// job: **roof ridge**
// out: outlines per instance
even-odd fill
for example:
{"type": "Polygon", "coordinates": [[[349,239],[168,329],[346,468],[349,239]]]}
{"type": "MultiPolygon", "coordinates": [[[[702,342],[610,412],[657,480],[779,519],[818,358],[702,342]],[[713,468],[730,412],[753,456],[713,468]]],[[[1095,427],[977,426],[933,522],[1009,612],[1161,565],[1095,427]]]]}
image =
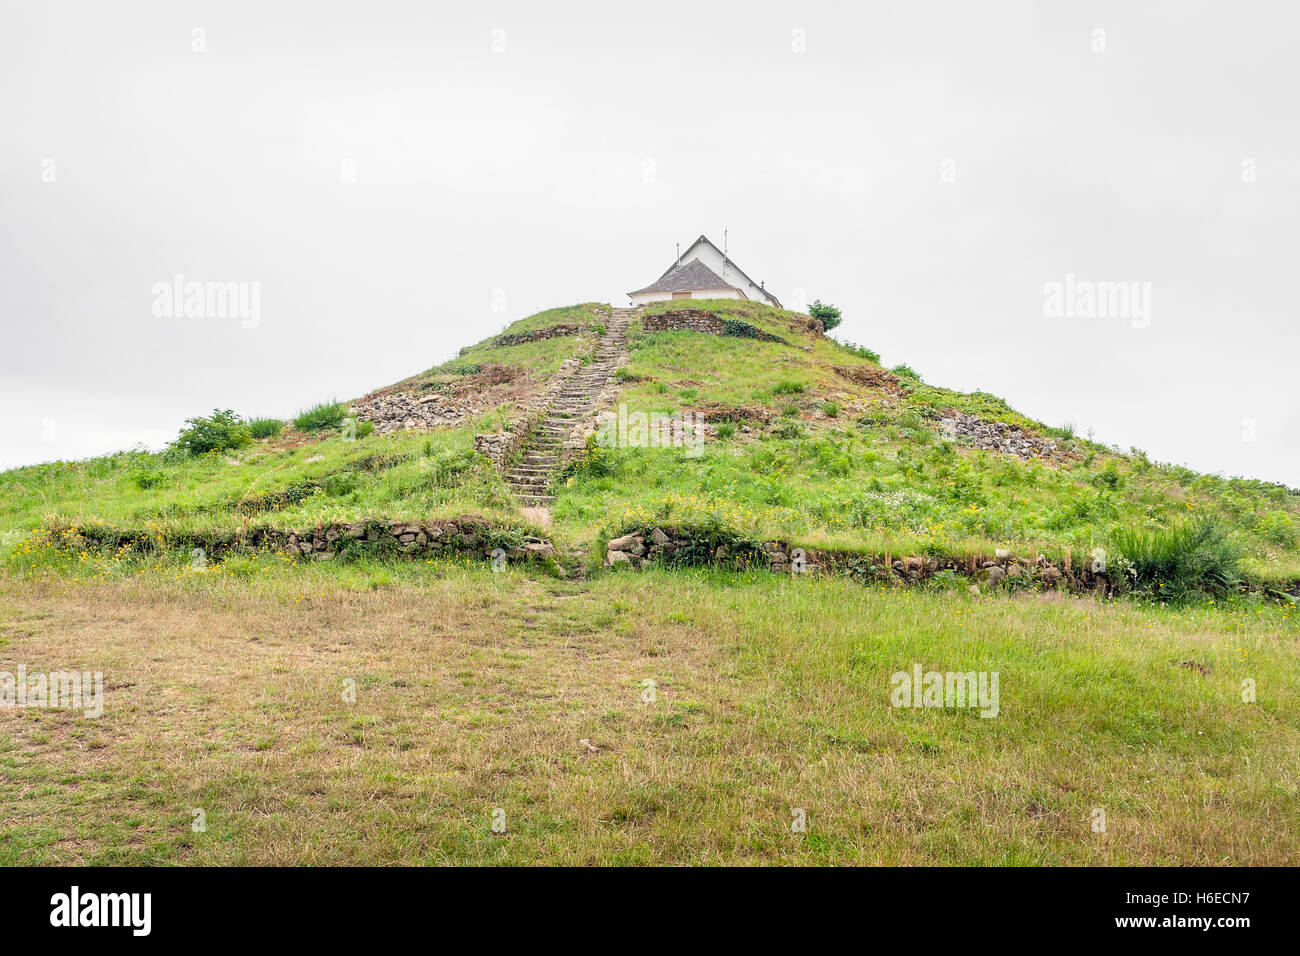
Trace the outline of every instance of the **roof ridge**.
{"type": "MultiPolygon", "coordinates": [[[[745,273],[725,251],[720,248],[704,234],[700,234],[674,262],[647,290],[651,290],[670,275],[675,270],[682,266],[684,257],[693,249],[702,242],[706,243],[711,247],[749,284],[759,289],[779,308],[783,308],[774,295],[767,291],[763,285],[755,281],[745,273]]],[[[718,276],[723,282],[725,288],[739,288],[718,276]]]]}

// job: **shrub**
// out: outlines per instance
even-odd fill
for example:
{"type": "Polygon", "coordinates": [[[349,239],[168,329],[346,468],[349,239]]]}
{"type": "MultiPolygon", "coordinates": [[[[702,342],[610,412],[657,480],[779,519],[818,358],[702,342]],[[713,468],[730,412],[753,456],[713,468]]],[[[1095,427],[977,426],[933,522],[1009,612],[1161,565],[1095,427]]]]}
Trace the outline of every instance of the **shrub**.
{"type": "Polygon", "coordinates": [[[211,416],[186,419],[187,428],[182,429],[172,446],[188,454],[196,455],[235,449],[251,443],[252,439],[249,428],[238,415],[231,410],[216,409],[211,416]]]}
{"type": "Polygon", "coordinates": [[[453,488],[461,486],[469,476],[476,462],[476,455],[471,449],[461,450],[441,450],[425,457],[421,463],[421,468],[427,473],[429,486],[439,488],[453,488]]]}
{"type": "Polygon", "coordinates": [[[819,320],[826,331],[830,331],[842,322],[841,311],[833,305],[821,303],[818,298],[809,308],[809,315],[813,318],[819,320]]]}
{"type": "Polygon", "coordinates": [[[859,358],[863,358],[876,363],[880,362],[880,354],[864,346],[858,345],[848,341],[839,343],[843,349],[859,358]]]}
{"type": "Polygon", "coordinates": [[[140,490],[148,490],[164,483],[169,477],[165,472],[151,471],[141,469],[132,473],[132,481],[140,490]]]}
{"type": "Polygon", "coordinates": [[[1096,488],[1115,491],[1123,485],[1123,477],[1118,470],[1113,460],[1108,462],[1103,468],[1094,473],[1089,480],[1096,488]]]}
{"type": "Polygon", "coordinates": [[[1257,526],[1257,531],[1266,541],[1281,547],[1291,549],[1297,546],[1297,537],[1294,520],[1286,513],[1277,510],[1268,512],[1258,519],[1257,526]]]}
{"type": "Polygon", "coordinates": [[[730,439],[734,437],[737,431],[737,426],[734,422],[726,421],[717,425],[716,432],[719,438],[724,439],[730,439]]]}
{"type": "Polygon", "coordinates": [[[1065,422],[1061,427],[1055,428],[1050,427],[1045,429],[1045,432],[1052,437],[1069,440],[1074,438],[1076,434],[1076,427],[1074,422],[1065,422]]]}
{"type": "Polygon", "coordinates": [[[247,422],[251,437],[255,439],[265,439],[279,436],[285,424],[282,420],[270,418],[251,419],[247,422]]]}
{"type": "Polygon", "coordinates": [[[740,320],[729,318],[723,318],[723,335],[787,344],[785,340],[781,338],[740,320]]]}
{"type": "Polygon", "coordinates": [[[1221,594],[1239,583],[1240,550],[1216,519],[1206,519],[1153,530],[1142,530],[1130,527],[1116,529],[1110,536],[1112,548],[1120,555],[1113,570],[1120,572],[1127,580],[1122,582],[1135,589],[1171,599],[1183,598],[1198,592],[1213,595],[1221,594]]]}
{"type": "Polygon", "coordinates": [[[594,323],[587,328],[594,334],[602,337],[606,334],[607,330],[605,325],[601,323],[594,323]]]}
{"type": "Polygon", "coordinates": [[[799,394],[805,392],[806,388],[805,384],[792,380],[780,380],[773,388],[773,393],[778,395],[785,394],[799,394]]]}
{"type": "Polygon", "coordinates": [[[316,431],[328,428],[340,428],[348,414],[348,409],[346,405],[336,402],[319,404],[299,414],[294,421],[295,427],[301,431],[316,431]]]}
{"type": "Polygon", "coordinates": [[[562,478],[583,477],[599,478],[611,475],[615,470],[615,464],[608,449],[600,445],[596,435],[589,435],[584,445],[565,466],[561,474],[562,478]]]}
{"type": "Polygon", "coordinates": [[[834,418],[838,416],[840,408],[834,401],[826,401],[821,404],[821,409],[826,416],[834,418]]]}
{"type": "Polygon", "coordinates": [[[774,426],[771,431],[772,435],[778,438],[788,440],[792,440],[805,437],[806,433],[801,423],[794,420],[786,420],[774,426]]]}
{"type": "Polygon", "coordinates": [[[892,370],[898,377],[909,379],[918,383],[922,382],[921,376],[916,371],[906,364],[901,364],[894,367],[892,370]]]}

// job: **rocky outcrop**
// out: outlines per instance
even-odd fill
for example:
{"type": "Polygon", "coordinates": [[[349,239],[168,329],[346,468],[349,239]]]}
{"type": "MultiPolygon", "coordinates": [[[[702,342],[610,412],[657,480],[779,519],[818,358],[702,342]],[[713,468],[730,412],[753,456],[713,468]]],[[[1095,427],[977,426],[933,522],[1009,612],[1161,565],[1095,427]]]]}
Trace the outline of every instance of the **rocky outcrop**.
{"type": "Polygon", "coordinates": [[[351,406],[352,412],[358,419],[373,422],[376,432],[385,433],[403,429],[424,429],[459,425],[482,410],[473,399],[453,399],[439,394],[419,395],[412,392],[397,392],[378,395],[355,402],[351,406]]]}
{"type": "Polygon", "coordinates": [[[881,388],[896,393],[901,391],[901,385],[897,376],[890,372],[875,366],[862,365],[852,366],[833,366],[833,371],[843,378],[856,384],[874,388],[881,388]]]}
{"type": "Polygon", "coordinates": [[[978,449],[1011,455],[1024,459],[1054,456],[1061,450],[1057,442],[1029,435],[1020,429],[1001,422],[991,422],[960,412],[956,412],[951,416],[943,418],[940,423],[941,431],[950,438],[966,441],[978,449]]]}

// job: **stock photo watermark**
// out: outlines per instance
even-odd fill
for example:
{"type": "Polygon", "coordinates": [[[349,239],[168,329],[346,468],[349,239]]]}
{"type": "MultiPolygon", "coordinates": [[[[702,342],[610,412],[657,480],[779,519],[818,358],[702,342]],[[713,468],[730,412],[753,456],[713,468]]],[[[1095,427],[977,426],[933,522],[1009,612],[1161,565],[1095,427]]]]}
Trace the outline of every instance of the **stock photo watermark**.
{"type": "Polygon", "coordinates": [[[683,448],[687,457],[700,457],[704,451],[705,420],[702,414],[686,411],[669,413],[630,411],[625,403],[620,403],[616,417],[607,420],[597,431],[596,440],[599,446],[605,448],[683,448]]]}
{"type": "Polygon", "coordinates": [[[261,283],[257,281],[188,281],[179,272],[169,281],[156,281],[151,290],[153,296],[152,313],[156,318],[173,319],[238,319],[242,328],[256,329],[261,323],[261,283]]]}
{"type": "Polygon", "coordinates": [[[1060,281],[1050,281],[1044,284],[1043,316],[1050,319],[1065,319],[1128,320],[1134,329],[1144,329],[1150,326],[1152,318],[1152,283],[1148,281],[1096,281],[1079,279],[1070,272],[1060,281]]]}
{"type": "Polygon", "coordinates": [[[899,671],[891,675],[891,704],[896,708],[922,708],[961,709],[977,708],[981,718],[994,718],[1000,713],[999,688],[999,671],[941,672],[934,671],[924,672],[921,664],[915,663],[911,672],[899,671]]]}
{"type": "Polygon", "coordinates": [[[103,714],[103,672],[62,671],[44,672],[29,672],[25,664],[19,664],[16,672],[0,671],[0,709],[24,708],[57,709],[80,711],[83,717],[98,718],[103,714]]]}

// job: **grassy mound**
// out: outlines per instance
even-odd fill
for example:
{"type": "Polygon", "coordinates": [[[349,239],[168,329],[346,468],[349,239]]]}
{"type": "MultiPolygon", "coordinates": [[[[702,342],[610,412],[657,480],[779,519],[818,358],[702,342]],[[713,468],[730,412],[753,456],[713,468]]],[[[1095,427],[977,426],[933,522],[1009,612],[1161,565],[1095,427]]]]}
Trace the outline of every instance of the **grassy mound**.
{"type": "MultiPolygon", "coordinates": [[[[733,334],[647,330],[633,320],[618,403],[627,411],[654,414],[704,413],[711,425],[701,455],[679,448],[611,447],[573,463],[560,481],[548,540],[586,548],[613,529],[638,524],[711,522],[753,539],[786,539],[795,545],[892,554],[991,555],[1000,547],[1077,562],[1096,560],[1098,550],[1123,565],[1135,588],[1149,592],[1168,582],[1168,594],[1222,590],[1237,576],[1281,585],[1300,579],[1300,494],[1282,486],[1194,473],[1096,443],[1029,418],[987,392],[959,393],[926,384],[904,367],[883,370],[868,349],[842,344],[809,327],[807,316],[750,302],[693,300],[684,305],[714,314],[733,334]],[[959,412],[1057,443],[1051,455],[1027,459],[975,448],[944,430],[943,419],[959,412]],[[1180,529],[1215,527],[1216,556],[1196,555],[1210,545],[1180,529]],[[783,341],[762,341],[743,334],[748,327],[783,341]],[[1208,563],[1214,570],[1194,573],[1183,566],[1208,563]]],[[[131,452],[80,462],[34,466],[0,473],[0,532],[13,537],[42,526],[99,522],[126,528],[155,527],[175,533],[374,519],[416,519],[471,512],[501,523],[520,520],[519,509],[496,472],[473,451],[473,434],[498,427],[569,358],[589,359],[608,318],[607,307],[590,303],[538,313],[502,330],[513,336],[565,325],[565,335],[500,346],[495,336],[398,385],[403,388],[454,394],[457,383],[501,383],[497,405],[478,409],[464,423],[423,433],[366,434],[341,428],[346,402],[310,407],[288,431],[264,421],[209,454],[131,452]]],[[[645,316],[675,311],[685,303],[663,302],[645,308],[645,316]]]]}

